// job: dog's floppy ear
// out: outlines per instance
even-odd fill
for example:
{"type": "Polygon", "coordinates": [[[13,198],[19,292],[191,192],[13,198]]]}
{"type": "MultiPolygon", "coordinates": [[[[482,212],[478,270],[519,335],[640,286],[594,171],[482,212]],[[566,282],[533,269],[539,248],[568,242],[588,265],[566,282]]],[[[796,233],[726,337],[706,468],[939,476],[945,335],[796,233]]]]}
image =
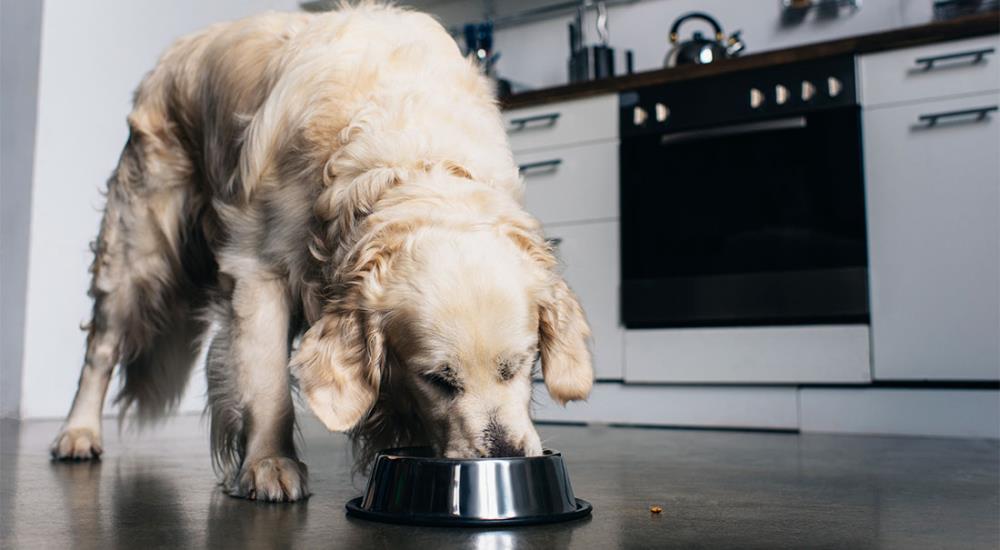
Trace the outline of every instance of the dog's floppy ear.
{"type": "Polygon", "coordinates": [[[305,334],[297,351],[291,361],[291,368],[312,411],[332,431],[347,431],[361,421],[373,406],[378,395],[384,352],[384,344],[381,328],[376,320],[357,312],[335,313],[328,312],[321,317],[305,334]]]}
{"type": "Polygon", "coordinates": [[[363,420],[376,402],[386,354],[382,315],[370,306],[377,300],[382,288],[382,281],[389,268],[391,253],[399,247],[399,240],[389,231],[371,233],[351,251],[343,263],[347,267],[334,275],[341,298],[327,307],[324,313],[307,331],[291,361],[291,368],[311,409],[331,431],[348,431],[363,420]]]}
{"type": "Polygon", "coordinates": [[[584,313],[575,295],[558,273],[558,263],[549,244],[543,239],[536,223],[519,220],[506,228],[507,235],[523,250],[542,273],[542,286],[539,299],[539,343],[544,381],[551,397],[561,405],[569,401],[585,399],[590,393],[594,378],[591,355],[589,347],[591,332],[584,313]]]}
{"type": "Polygon", "coordinates": [[[594,378],[591,355],[588,345],[590,341],[591,331],[576,297],[560,276],[554,274],[550,277],[551,285],[539,306],[539,343],[544,381],[551,397],[561,405],[569,401],[585,399],[590,393],[594,378]]]}

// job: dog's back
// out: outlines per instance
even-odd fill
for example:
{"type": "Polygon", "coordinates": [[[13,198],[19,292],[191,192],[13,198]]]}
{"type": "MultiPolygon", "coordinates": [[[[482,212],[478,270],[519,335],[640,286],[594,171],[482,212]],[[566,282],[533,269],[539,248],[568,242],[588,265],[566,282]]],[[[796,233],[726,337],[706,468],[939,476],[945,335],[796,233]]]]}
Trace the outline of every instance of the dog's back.
{"type": "MultiPolygon", "coordinates": [[[[509,162],[495,167],[494,149],[506,150],[506,138],[497,120],[491,92],[481,77],[461,55],[455,42],[435,20],[425,14],[379,5],[368,5],[322,14],[269,13],[211,27],[175,42],[140,86],[130,122],[136,130],[152,133],[164,130],[161,125],[173,126],[188,150],[199,155],[207,182],[219,197],[250,193],[259,185],[283,175],[284,164],[303,171],[301,152],[314,153],[312,168],[322,169],[329,157],[357,136],[342,133],[345,129],[395,132],[384,140],[395,144],[394,165],[434,162],[435,148],[451,157],[464,151],[470,164],[508,180],[509,162]],[[481,141],[467,143],[465,132],[450,132],[456,128],[476,130],[481,141]],[[414,145],[407,152],[405,140],[434,142],[414,145]],[[404,133],[420,131],[420,140],[404,133]]],[[[385,155],[380,153],[367,161],[385,164],[385,155]]],[[[371,168],[361,158],[356,171],[371,168]]]]}
{"type": "MultiPolygon", "coordinates": [[[[328,224],[326,253],[333,254],[336,240],[348,232],[359,209],[365,210],[392,180],[392,171],[421,170],[440,161],[518,196],[521,188],[489,88],[442,27],[427,15],[384,6],[368,5],[324,14],[271,13],[213,26],[177,41],[140,85],[129,121],[133,137],[126,149],[145,170],[119,170],[110,185],[141,189],[152,201],[170,204],[154,214],[156,230],[164,236],[171,256],[202,271],[219,263],[223,274],[247,269],[245,258],[252,257],[265,264],[251,267],[287,277],[294,294],[301,298],[307,318],[316,295],[309,244],[328,224]],[[382,177],[358,177],[383,168],[382,177]]],[[[186,272],[182,265],[155,275],[164,292],[180,295],[169,287],[183,287],[185,296],[199,296],[192,304],[160,309],[160,300],[145,301],[149,330],[131,348],[150,351],[154,357],[169,357],[164,348],[189,349],[175,340],[190,340],[205,327],[186,321],[211,299],[191,290],[215,275],[186,272]],[[163,345],[144,345],[157,334],[176,335],[163,345]]],[[[145,363],[126,370],[125,401],[136,401],[149,417],[171,404],[182,387],[188,369],[167,365],[152,370],[145,363]],[[155,392],[133,391],[141,372],[179,373],[175,391],[154,397],[155,392]]],[[[190,364],[188,355],[169,361],[190,364]]],[[[149,232],[137,231],[135,238],[149,237],[149,232]]]]}

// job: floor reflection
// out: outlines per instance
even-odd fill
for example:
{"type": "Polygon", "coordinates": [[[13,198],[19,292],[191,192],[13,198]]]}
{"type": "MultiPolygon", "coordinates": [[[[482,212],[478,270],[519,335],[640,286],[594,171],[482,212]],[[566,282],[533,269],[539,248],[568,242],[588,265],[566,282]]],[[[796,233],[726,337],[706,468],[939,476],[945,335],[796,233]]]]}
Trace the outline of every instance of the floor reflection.
{"type": "Polygon", "coordinates": [[[105,528],[103,502],[100,495],[103,466],[100,462],[64,462],[52,461],[49,466],[58,488],[62,502],[62,506],[69,528],[66,533],[71,539],[75,548],[88,548],[93,546],[90,541],[105,539],[105,528]]]}
{"type": "MultiPolygon", "coordinates": [[[[206,546],[210,548],[238,548],[242,549],[297,548],[297,536],[302,532],[306,525],[309,501],[290,503],[276,503],[254,502],[230,497],[218,489],[211,496],[207,521],[207,531],[206,546]]],[[[330,541],[330,547],[340,547],[334,541],[330,541]]]]}
{"type": "MultiPolygon", "coordinates": [[[[422,548],[433,549],[440,548],[445,542],[448,547],[465,548],[477,550],[520,550],[530,548],[544,548],[548,550],[560,550],[573,547],[574,535],[592,522],[590,518],[546,525],[525,526],[500,529],[486,529],[463,527],[446,528],[438,527],[421,527],[402,525],[386,524],[348,517],[349,529],[338,533],[337,546],[345,548],[422,548]]],[[[576,547],[588,547],[585,537],[578,538],[576,547]]]]}
{"type": "Polygon", "coordinates": [[[185,503],[181,497],[181,490],[176,484],[176,477],[162,472],[149,466],[141,465],[137,468],[119,464],[114,470],[114,479],[111,502],[111,515],[108,527],[117,548],[141,546],[145,543],[157,546],[167,545],[178,548],[192,548],[195,544],[194,521],[185,512],[185,503]]]}
{"type": "Polygon", "coordinates": [[[163,473],[153,467],[119,462],[66,462],[52,461],[49,465],[51,478],[57,486],[61,506],[53,507],[53,513],[61,508],[69,528],[64,532],[76,548],[95,547],[94,541],[110,541],[115,548],[141,546],[147,543],[157,546],[167,544],[181,548],[193,546],[196,542],[189,517],[185,512],[186,504],[181,498],[173,473],[163,473]]]}
{"type": "Polygon", "coordinates": [[[0,533],[6,535],[13,532],[16,524],[18,502],[16,498],[12,498],[7,495],[18,495],[18,461],[20,446],[20,428],[18,422],[10,419],[0,419],[0,492],[0,533]]]}
{"type": "Polygon", "coordinates": [[[523,537],[524,530],[529,530],[536,535],[540,531],[544,531],[544,547],[550,549],[565,549],[571,547],[575,527],[585,524],[590,520],[582,520],[561,524],[555,524],[551,526],[534,526],[508,530],[494,531],[483,531],[473,534],[468,546],[477,550],[515,550],[538,547],[539,540],[532,540],[530,544],[523,537]]]}

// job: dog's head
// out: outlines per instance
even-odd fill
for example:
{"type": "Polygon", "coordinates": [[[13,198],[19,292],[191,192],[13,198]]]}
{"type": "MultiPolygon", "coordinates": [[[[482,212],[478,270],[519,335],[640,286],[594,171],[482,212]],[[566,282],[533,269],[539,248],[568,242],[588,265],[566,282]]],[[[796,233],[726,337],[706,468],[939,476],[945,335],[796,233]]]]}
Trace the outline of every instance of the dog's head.
{"type": "MultiPolygon", "coordinates": [[[[448,457],[520,456],[541,454],[541,444],[530,417],[533,366],[539,357],[548,392],[559,403],[586,398],[592,386],[593,375],[588,344],[590,332],[579,302],[556,271],[557,263],[534,221],[518,211],[513,218],[476,226],[385,224],[356,246],[342,275],[342,294],[304,336],[292,361],[302,392],[315,414],[333,431],[351,431],[373,443],[398,443],[401,436],[376,438],[362,432],[383,407],[393,407],[400,423],[409,415],[420,424],[420,438],[448,457]]],[[[393,431],[382,416],[379,429],[393,431]]]]}

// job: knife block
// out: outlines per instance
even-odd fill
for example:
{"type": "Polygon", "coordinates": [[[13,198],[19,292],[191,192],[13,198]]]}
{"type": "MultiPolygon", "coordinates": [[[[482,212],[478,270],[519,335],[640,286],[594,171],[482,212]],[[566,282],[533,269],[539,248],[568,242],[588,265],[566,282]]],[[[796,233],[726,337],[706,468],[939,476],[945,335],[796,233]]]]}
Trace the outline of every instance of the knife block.
{"type": "Polygon", "coordinates": [[[604,45],[596,45],[583,48],[571,53],[568,65],[569,79],[571,83],[602,79],[614,76],[614,49],[604,45]]]}

